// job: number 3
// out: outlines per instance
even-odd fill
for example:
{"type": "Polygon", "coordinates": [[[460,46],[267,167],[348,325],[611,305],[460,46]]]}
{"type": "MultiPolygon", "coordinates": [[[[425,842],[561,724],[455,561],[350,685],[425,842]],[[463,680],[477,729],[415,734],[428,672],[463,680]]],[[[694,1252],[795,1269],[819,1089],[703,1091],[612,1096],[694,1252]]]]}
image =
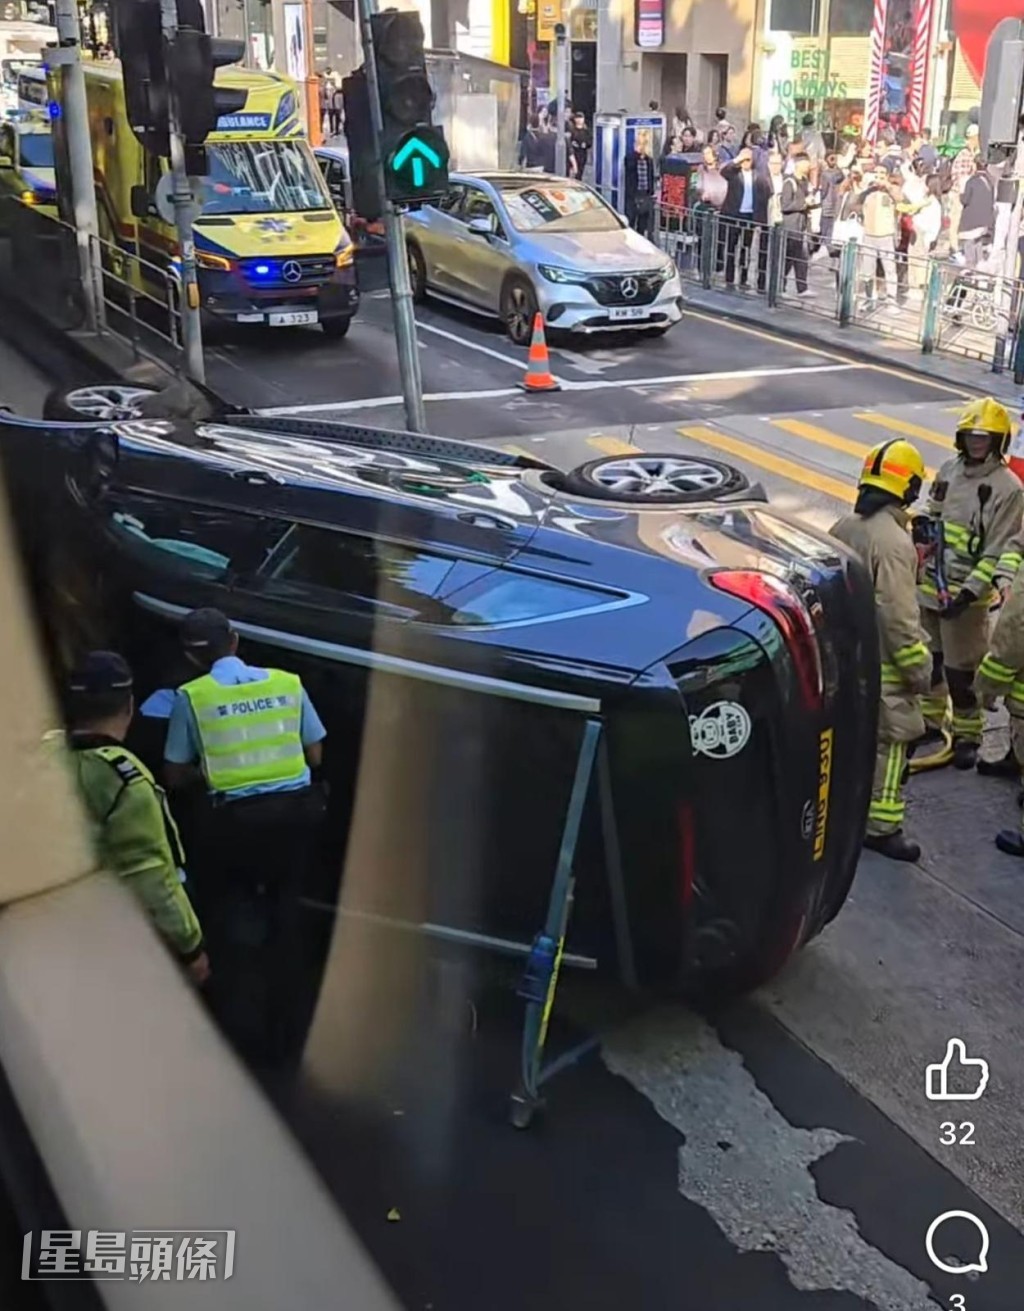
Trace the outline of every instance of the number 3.
{"type": "Polygon", "coordinates": [[[956,1145],[975,1145],[974,1133],[976,1128],[972,1122],[962,1122],[958,1125],[953,1122],[942,1122],[940,1143],[947,1146],[956,1145]]]}
{"type": "Polygon", "coordinates": [[[957,1311],[966,1311],[966,1304],[964,1295],[959,1294],[955,1294],[950,1297],[950,1305],[957,1311]]]}

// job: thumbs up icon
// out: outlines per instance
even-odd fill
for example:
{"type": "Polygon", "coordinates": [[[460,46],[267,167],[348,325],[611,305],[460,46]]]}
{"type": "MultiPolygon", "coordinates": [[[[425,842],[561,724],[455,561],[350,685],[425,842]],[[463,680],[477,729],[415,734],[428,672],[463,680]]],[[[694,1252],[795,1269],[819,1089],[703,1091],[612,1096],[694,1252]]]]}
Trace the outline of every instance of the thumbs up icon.
{"type": "Polygon", "coordinates": [[[948,1040],[945,1056],[940,1063],[926,1066],[926,1095],[930,1101],[961,1101],[980,1100],[987,1086],[989,1079],[989,1065],[987,1061],[977,1058],[968,1058],[964,1041],[958,1037],[948,1040]],[[951,1074],[953,1078],[953,1088],[965,1087],[967,1091],[951,1091],[951,1074]]]}

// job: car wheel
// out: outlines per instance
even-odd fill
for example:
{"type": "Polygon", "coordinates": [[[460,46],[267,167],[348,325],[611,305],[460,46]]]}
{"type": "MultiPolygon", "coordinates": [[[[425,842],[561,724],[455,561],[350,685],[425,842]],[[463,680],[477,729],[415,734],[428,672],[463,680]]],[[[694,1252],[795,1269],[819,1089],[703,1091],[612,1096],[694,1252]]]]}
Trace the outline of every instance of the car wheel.
{"type": "Polygon", "coordinates": [[[334,318],[321,321],[320,326],[324,336],[331,340],[341,340],[347,336],[351,323],[351,316],[342,318],[334,318]]]}
{"type": "Polygon", "coordinates": [[[562,476],[561,485],[566,491],[593,499],[645,504],[685,504],[713,500],[745,490],[751,485],[745,475],[734,467],[714,460],[678,455],[655,454],[638,450],[635,455],[619,456],[591,461],[562,476]]]}
{"type": "Polygon", "coordinates": [[[534,320],[538,307],[536,294],[531,284],[525,278],[511,278],[505,285],[502,292],[500,311],[502,321],[509,339],[517,346],[529,346],[531,340],[534,320]]]}
{"type": "Polygon", "coordinates": [[[427,283],[425,261],[421,249],[411,241],[407,246],[409,272],[413,298],[416,303],[423,303],[427,297],[427,283]]]}
{"type": "Polygon", "coordinates": [[[71,389],[57,389],[47,396],[43,405],[43,419],[66,421],[103,421],[136,419],[144,416],[155,417],[151,398],[159,396],[159,388],[122,383],[103,383],[71,389]]]}

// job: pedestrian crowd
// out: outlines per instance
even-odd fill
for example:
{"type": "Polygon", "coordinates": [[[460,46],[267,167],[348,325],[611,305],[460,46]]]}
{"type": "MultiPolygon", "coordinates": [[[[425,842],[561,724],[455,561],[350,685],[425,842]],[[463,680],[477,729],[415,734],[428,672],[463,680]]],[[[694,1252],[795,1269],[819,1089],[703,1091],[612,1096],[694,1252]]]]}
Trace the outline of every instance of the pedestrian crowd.
{"type": "Polygon", "coordinates": [[[684,108],[675,110],[660,159],[653,159],[650,135],[641,132],[625,163],[625,215],[638,230],[651,237],[656,227],[680,231],[689,215],[700,234],[707,213],[720,215],[713,266],[729,286],[749,287],[755,270],[758,291],[765,291],[769,234],[774,227],[782,230],[783,288],[791,279],[800,298],[815,295],[808,272],[813,261],[826,261],[836,286],[842,249],[853,240],[858,246],[857,277],[867,311],[921,303],[932,259],[947,259],[962,268],[951,296],[964,298],[976,281],[1002,264],[1002,253],[993,250],[999,170],[981,155],[977,125],[968,126],[962,148],[942,155],[927,130],[912,134],[885,127],[874,144],[849,128],[827,140],[809,113],[792,135],[785,120],[776,116],[766,129],[752,122],[740,134],[721,108],[712,125],[701,131],[684,108]],[[673,162],[684,164],[689,180],[681,206],[665,202],[661,178],[679,170],[673,162]]]}
{"type": "MultiPolygon", "coordinates": [[[[557,160],[558,125],[557,103],[552,100],[544,110],[532,113],[520,142],[518,164],[522,168],[555,174],[560,172],[557,160]]],[[[583,112],[567,104],[565,111],[565,134],[566,152],[565,175],[582,180],[590,158],[592,147],[592,132],[583,112]]]]}

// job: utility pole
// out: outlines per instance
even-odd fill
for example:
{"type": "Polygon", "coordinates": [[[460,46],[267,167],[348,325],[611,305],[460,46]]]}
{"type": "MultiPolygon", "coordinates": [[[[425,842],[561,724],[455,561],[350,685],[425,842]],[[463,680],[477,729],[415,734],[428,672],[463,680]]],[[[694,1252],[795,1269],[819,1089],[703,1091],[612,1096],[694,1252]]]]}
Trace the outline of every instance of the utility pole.
{"type": "Polygon", "coordinates": [[[359,14],[372,130],[376,149],[376,168],[383,204],[382,211],[385,227],[389,273],[398,358],[407,429],[415,433],[427,433],[412,290],[410,281],[402,215],[386,193],[382,153],[383,123],[373,30],[371,20],[376,10],[375,0],[359,0],[359,14]]]}
{"type": "Polygon", "coordinates": [[[62,67],[62,124],[68,152],[73,216],[78,250],[81,283],[88,329],[93,332],[101,331],[105,322],[102,269],[98,239],[98,227],[88,110],[84,72],[81,62],[79,17],[76,0],[57,0],[56,15],[59,49],[48,54],[50,64],[62,67]]]}
{"type": "Polygon", "coordinates": [[[180,312],[186,374],[193,381],[201,385],[205,383],[205,367],[201,332],[200,297],[194,246],[193,223],[195,206],[186,166],[185,142],[181,130],[181,116],[177,92],[171,70],[175,65],[173,51],[178,32],[178,16],[176,0],[160,0],[161,25],[163,37],[164,64],[167,71],[168,117],[173,208],[179,241],[181,272],[180,312]]]}
{"type": "Polygon", "coordinates": [[[556,40],[556,135],[555,151],[556,173],[564,177],[567,173],[566,102],[569,86],[570,51],[565,23],[557,23],[554,28],[556,40]]]}

